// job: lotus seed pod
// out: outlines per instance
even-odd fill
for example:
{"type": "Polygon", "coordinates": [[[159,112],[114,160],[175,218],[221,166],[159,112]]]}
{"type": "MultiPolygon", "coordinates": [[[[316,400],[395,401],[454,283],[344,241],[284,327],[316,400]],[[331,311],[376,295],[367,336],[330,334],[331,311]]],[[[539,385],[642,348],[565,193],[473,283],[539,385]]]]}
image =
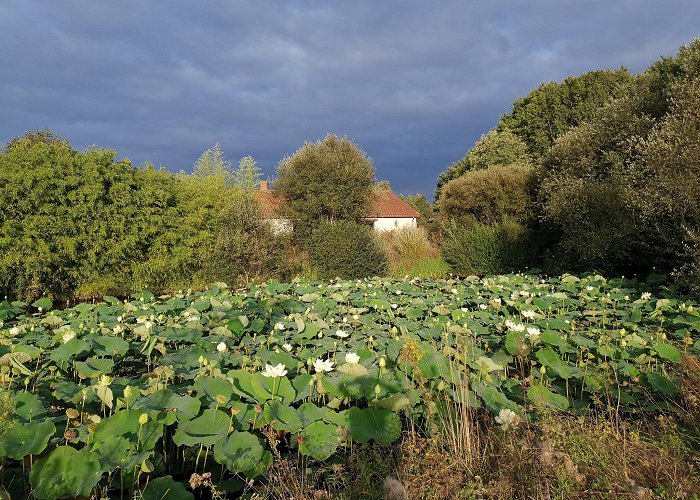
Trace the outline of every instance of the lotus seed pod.
{"type": "Polygon", "coordinates": [[[206,359],[202,356],[204,355],[200,355],[198,359],[198,363],[201,364],[203,364],[205,360],[206,359]]]}
{"type": "Polygon", "coordinates": [[[64,433],[64,438],[67,440],[72,440],[76,438],[77,437],[77,433],[72,429],[67,429],[64,433]]]}
{"type": "Polygon", "coordinates": [[[67,410],[66,408],[66,414],[69,419],[77,419],[80,415],[79,411],[76,411],[78,410],[72,408],[68,408],[67,410]]]}
{"type": "Polygon", "coordinates": [[[228,398],[225,396],[221,394],[217,394],[215,398],[217,404],[219,405],[223,405],[227,402],[228,398]]]}
{"type": "Polygon", "coordinates": [[[386,366],[386,358],[382,357],[379,360],[379,366],[383,368],[386,366]]]}
{"type": "Polygon", "coordinates": [[[391,330],[392,335],[393,334],[397,334],[398,332],[398,330],[396,326],[393,326],[391,330]]]}
{"type": "Polygon", "coordinates": [[[355,314],[353,316],[353,320],[357,321],[358,319],[359,321],[359,315],[355,314]]]}
{"type": "Polygon", "coordinates": [[[142,472],[147,473],[151,473],[154,469],[154,467],[150,460],[144,460],[141,465],[141,468],[142,472]]]}
{"type": "Polygon", "coordinates": [[[91,434],[95,434],[93,433],[97,430],[98,426],[96,423],[92,423],[88,425],[88,432],[91,434]]]}
{"type": "Polygon", "coordinates": [[[545,374],[546,372],[546,368],[543,366],[541,366],[539,370],[541,374],[545,374]]]}
{"type": "Polygon", "coordinates": [[[149,417],[147,413],[142,413],[139,417],[138,421],[140,425],[144,425],[148,422],[149,418],[149,417]]]}
{"type": "Polygon", "coordinates": [[[237,415],[240,411],[239,409],[235,407],[231,407],[230,411],[233,416],[237,415]]]}
{"type": "Polygon", "coordinates": [[[126,386],[123,393],[125,398],[127,400],[131,398],[133,394],[133,390],[132,390],[131,386],[126,386]]]}

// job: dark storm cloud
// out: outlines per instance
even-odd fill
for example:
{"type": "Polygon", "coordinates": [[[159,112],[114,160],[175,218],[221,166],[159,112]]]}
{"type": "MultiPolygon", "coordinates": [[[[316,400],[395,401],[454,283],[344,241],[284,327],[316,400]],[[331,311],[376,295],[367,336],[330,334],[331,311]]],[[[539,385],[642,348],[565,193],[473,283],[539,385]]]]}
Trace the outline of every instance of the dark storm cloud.
{"type": "Polygon", "coordinates": [[[201,152],[218,141],[232,161],[251,153],[270,175],[279,159],[304,143],[334,132],[354,138],[373,159],[380,178],[389,179],[397,191],[432,193],[437,173],[462,156],[480,135],[489,130],[516,99],[540,83],[595,69],[624,66],[639,72],[661,55],[670,55],[697,35],[700,4],[690,1],[516,1],[470,2],[360,1],[352,2],[124,1],[120,2],[11,0],[0,3],[0,142],[4,142],[28,130],[49,127],[81,148],[93,144],[113,148],[136,163],[150,161],[173,170],[188,170],[201,152]]]}

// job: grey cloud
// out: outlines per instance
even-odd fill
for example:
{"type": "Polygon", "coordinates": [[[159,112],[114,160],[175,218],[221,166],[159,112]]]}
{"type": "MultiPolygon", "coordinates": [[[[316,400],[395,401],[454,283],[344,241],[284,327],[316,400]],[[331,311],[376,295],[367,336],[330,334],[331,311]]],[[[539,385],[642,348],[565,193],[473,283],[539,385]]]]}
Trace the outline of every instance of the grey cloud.
{"type": "Polygon", "coordinates": [[[679,45],[698,35],[695,20],[700,18],[700,5],[690,1],[591,1],[499,0],[492,2],[441,1],[275,2],[209,1],[204,2],[137,0],[109,4],[74,0],[51,2],[11,0],[0,5],[0,65],[3,69],[0,84],[0,143],[31,129],[50,127],[80,148],[93,144],[113,148],[136,163],[147,161],[175,170],[188,169],[203,150],[218,141],[232,161],[251,153],[271,176],[278,161],[304,143],[334,132],[354,138],[373,159],[380,178],[389,179],[398,191],[432,193],[437,174],[458,158],[507,111],[514,100],[540,83],[599,68],[626,66],[639,72],[660,55],[672,55],[679,45]]]}

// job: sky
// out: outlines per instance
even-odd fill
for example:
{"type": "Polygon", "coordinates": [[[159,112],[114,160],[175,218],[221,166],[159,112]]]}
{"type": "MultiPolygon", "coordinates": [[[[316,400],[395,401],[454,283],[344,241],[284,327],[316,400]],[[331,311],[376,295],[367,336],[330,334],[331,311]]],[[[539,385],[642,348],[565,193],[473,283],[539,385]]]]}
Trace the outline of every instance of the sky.
{"type": "Polygon", "coordinates": [[[266,176],[274,177],[278,162],[304,144],[332,133],[353,139],[372,159],[379,179],[389,180],[395,192],[432,194],[438,173],[463,156],[480,136],[490,130],[515,101],[540,84],[597,69],[625,67],[638,73],[662,55],[670,56],[700,34],[700,3],[695,0],[570,0],[413,1],[409,0],[297,1],[121,0],[117,2],[4,0],[0,4],[0,145],[30,130],[49,128],[81,150],[92,145],[113,149],[137,165],[147,161],[172,171],[189,170],[202,152],[217,142],[234,165],[245,155],[253,155],[266,176]]]}

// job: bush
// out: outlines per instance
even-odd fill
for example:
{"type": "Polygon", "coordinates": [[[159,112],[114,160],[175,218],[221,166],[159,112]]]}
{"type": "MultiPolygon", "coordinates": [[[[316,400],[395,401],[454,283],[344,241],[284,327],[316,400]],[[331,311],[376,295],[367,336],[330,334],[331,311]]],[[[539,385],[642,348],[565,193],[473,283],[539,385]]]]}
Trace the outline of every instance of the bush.
{"type": "Polygon", "coordinates": [[[251,279],[266,279],[274,276],[279,279],[287,279],[289,276],[285,253],[289,245],[288,238],[282,235],[276,235],[267,221],[263,220],[259,206],[251,192],[238,190],[232,193],[229,207],[224,217],[213,249],[207,261],[205,269],[208,282],[219,281],[230,283],[242,283],[251,279]]]}
{"type": "Polygon", "coordinates": [[[480,170],[468,172],[456,179],[449,181],[442,189],[442,194],[438,202],[440,216],[443,221],[457,221],[460,225],[485,224],[497,224],[508,218],[524,223],[531,218],[534,181],[533,169],[528,165],[495,166],[480,170]]]}
{"type": "Polygon", "coordinates": [[[477,224],[467,227],[453,223],[445,229],[442,250],[443,257],[455,273],[462,276],[475,274],[479,275],[507,273],[521,270],[528,264],[530,251],[529,232],[525,227],[512,220],[505,220],[504,222],[494,225],[477,224]]]}
{"type": "Polygon", "coordinates": [[[430,240],[426,229],[419,227],[417,228],[402,228],[397,230],[383,232],[380,236],[389,259],[389,266],[391,274],[397,276],[414,274],[414,270],[429,270],[431,275],[446,267],[443,261],[442,266],[434,262],[439,255],[439,251],[430,240]]]}
{"type": "Polygon", "coordinates": [[[336,277],[351,278],[358,278],[388,274],[388,259],[381,242],[370,227],[366,225],[347,221],[337,221],[335,222],[321,222],[311,235],[307,242],[307,247],[312,264],[318,271],[319,277],[328,279],[336,277]]]}

